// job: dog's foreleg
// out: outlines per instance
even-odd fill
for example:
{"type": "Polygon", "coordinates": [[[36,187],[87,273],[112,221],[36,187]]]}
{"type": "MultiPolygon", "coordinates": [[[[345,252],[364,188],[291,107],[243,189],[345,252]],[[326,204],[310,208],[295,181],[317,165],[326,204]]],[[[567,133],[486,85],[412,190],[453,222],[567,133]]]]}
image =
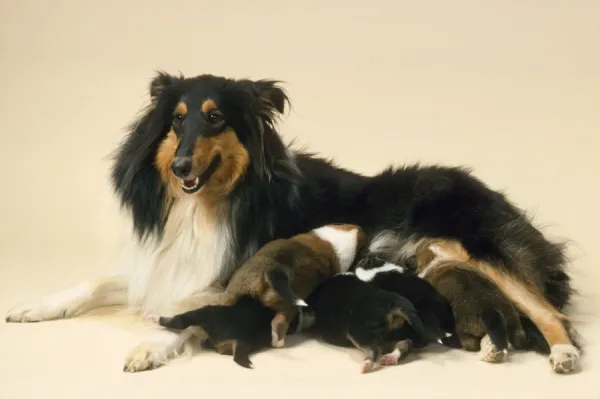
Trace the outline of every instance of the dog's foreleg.
{"type": "MultiPolygon", "coordinates": [[[[133,348],[126,357],[123,370],[129,372],[138,372],[153,369],[162,365],[183,353],[187,353],[191,351],[192,338],[196,337],[202,340],[206,340],[206,333],[199,327],[191,327],[181,331],[161,330],[150,336],[150,338],[133,348]]],[[[223,298],[223,290],[221,286],[213,285],[207,289],[178,302],[171,306],[167,315],[171,316],[211,305],[221,305],[223,298]]]]}
{"type": "Polygon", "coordinates": [[[35,322],[74,317],[87,311],[101,307],[126,304],[128,296],[128,284],[125,276],[111,276],[83,282],[61,292],[47,296],[37,301],[28,302],[17,306],[7,313],[6,322],[35,322]]]}

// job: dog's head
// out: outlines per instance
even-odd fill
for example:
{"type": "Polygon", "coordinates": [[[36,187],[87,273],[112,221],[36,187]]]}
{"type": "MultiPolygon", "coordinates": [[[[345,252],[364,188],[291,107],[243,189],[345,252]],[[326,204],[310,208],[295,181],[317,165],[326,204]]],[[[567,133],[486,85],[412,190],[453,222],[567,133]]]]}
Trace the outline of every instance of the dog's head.
{"type": "Polygon", "coordinates": [[[226,196],[236,188],[248,173],[252,173],[257,179],[267,180],[271,178],[273,164],[286,154],[286,149],[274,127],[277,116],[284,112],[288,97],[276,81],[264,80],[236,80],[210,75],[202,75],[191,78],[170,75],[160,72],[151,82],[149,89],[151,103],[139,119],[132,124],[129,135],[119,148],[112,176],[115,188],[123,203],[133,210],[134,221],[138,232],[144,234],[158,226],[170,199],[188,196],[198,196],[218,199],[226,196]]]}

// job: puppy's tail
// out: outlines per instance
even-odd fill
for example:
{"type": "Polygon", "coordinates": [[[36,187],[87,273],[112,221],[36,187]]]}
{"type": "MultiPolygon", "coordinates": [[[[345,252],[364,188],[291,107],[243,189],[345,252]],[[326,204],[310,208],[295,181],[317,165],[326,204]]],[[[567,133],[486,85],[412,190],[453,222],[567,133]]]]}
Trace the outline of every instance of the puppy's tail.
{"type": "Polygon", "coordinates": [[[481,313],[481,320],[484,327],[492,342],[498,350],[506,350],[508,346],[507,328],[503,316],[499,312],[494,309],[487,309],[481,313]]]}
{"type": "Polygon", "coordinates": [[[304,300],[298,297],[294,293],[291,288],[289,279],[287,275],[284,271],[279,268],[271,268],[265,272],[265,276],[267,281],[271,287],[286,303],[291,305],[304,307],[308,306],[304,300]]]}
{"type": "Polygon", "coordinates": [[[409,324],[418,335],[425,339],[432,340],[440,342],[443,336],[438,335],[441,333],[438,324],[436,327],[436,323],[429,327],[424,324],[413,304],[406,298],[396,294],[395,305],[396,306],[395,310],[401,315],[402,315],[409,324]]]}

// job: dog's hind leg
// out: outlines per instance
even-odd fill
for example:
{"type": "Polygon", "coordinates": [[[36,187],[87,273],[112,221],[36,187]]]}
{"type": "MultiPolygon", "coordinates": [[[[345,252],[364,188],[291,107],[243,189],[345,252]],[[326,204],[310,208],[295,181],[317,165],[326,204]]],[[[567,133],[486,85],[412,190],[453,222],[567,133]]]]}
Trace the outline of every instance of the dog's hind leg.
{"type": "Polygon", "coordinates": [[[386,353],[382,356],[380,361],[381,365],[386,366],[397,365],[400,359],[404,357],[412,350],[413,346],[413,342],[409,338],[404,340],[395,342],[388,343],[384,349],[386,353]]]}
{"type": "Polygon", "coordinates": [[[377,335],[372,331],[361,328],[351,328],[347,336],[351,343],[363,352],[364,356],[364,360],[361,369],[361,373],[366,373],[374,370],[380,366],[381,352],[381,342],[377,335]]]}
{"type": "Polygon", "coordinates": [[[487,309],[481,316],[482,323],[487,333],[481,340],[480,348],[480,357],[483,361],[491,363],[500,363],[505,361],[507,354],[508,340],[506,323],[502,315],[494,309],[487,309]]]}
{"type": "Polygon", "coordinates": [[[22,304],[9,311],[6,317],[6,322],[35,322],[74,317],[90,310],[107,306],[126,305],[128,297],[128,284],[125,276],[112,276],[83,282],[61,292],[47,296],[40,300],[22,304]]]}
{"type": "Polygon", "coordinates": [[[580,353],[573,343],[568,330],[569,322],[567,317],[559,312],[544,296],[534,284],[527,284],[513,277],[498,271],[484,262],[479,262],[478,269],[498,286],[501,290],[515,305],[519,310],[533,322],[542,334],[550,347],[549,361],[555,373],[570,373],[576,371],[578,367],[580,353]]]}
{"type": "Polygon", "coordinates": [[[297,312],[296,308],[291,308],[285,311],[281,311],[276,314],[271,323],[272,331],[272,347],[280,348],[285,345],[285,336],[286,336],[291,322],[294,318],[297,312]]]}
{"type": "Polygon", "coordinates": [[[239,341],[233,344],[233,358],[236,363],[243,367],[248,368],[252,368],[253,365],[248,356],[251,354],[251,346],[246,343],[239,341]]]}

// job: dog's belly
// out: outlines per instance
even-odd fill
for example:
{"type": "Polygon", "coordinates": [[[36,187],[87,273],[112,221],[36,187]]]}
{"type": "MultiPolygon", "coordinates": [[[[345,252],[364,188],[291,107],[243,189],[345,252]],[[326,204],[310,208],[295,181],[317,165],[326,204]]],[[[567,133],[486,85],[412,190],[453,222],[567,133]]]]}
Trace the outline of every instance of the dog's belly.
{"type": "Polygon", "coordinates": [[[129,304],[132,308],[147,313],[163,313],[175,303],[205,289],[219,277],[227,265],[231,239],[227,228],[217,222],[206,213],[200,202],[192,197],[180,200],[173,205],[161,240],[152,235],[142,242],[133,236],[128,243],[125,262],[129,278],[129,304]]]}

